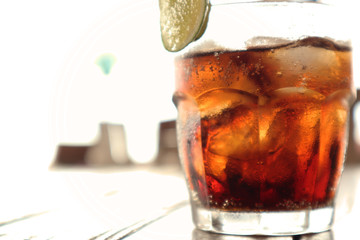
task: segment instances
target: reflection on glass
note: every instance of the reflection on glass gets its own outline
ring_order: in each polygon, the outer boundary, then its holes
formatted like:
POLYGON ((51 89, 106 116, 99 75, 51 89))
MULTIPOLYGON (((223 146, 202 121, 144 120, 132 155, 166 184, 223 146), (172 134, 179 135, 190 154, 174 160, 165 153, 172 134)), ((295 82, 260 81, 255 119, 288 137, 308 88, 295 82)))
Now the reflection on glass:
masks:
POLYGON ((297 235, 291 236, 243 236, 227 235, 208 232, 196 229, 193 232, 192 236, 192 240, 334 240, 332 231, 328 231, 320 233, 314 234, 297 235))

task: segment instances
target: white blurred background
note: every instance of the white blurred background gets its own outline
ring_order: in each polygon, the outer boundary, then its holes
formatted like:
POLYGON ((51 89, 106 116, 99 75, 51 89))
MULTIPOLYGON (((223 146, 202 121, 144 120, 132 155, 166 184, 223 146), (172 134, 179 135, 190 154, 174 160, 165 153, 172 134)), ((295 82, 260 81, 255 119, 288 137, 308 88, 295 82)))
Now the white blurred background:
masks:
MULTIPOLYGON (((0 7, 0 171, 8 172, 21 166, 24 171, 46 169, 53 160, 56 146, 60 143, 79 144, 90 144, 96 139, 100 122, 124 123, 128 141, 129 153, 134 159, 145 161, 154 156, 156 149, 157 124, 161 121, 176 118, 176 111, 170 99, 174 88, 172 55, 163 50, 159 31, 158 0, 108 0, 104 1, 86 0, 73 0, 51 1, 39 0, 23 1, 1 1, 0 7), (116 60, 109 74, 104 74, 95 62, 102 54, 110 54, 116 60), (141 152, 133 146, 142 146, 141 152)), ((359 41, 357 34, 356 21, 358 17, 353 14, 354 22, 348 24, 354 28, 355 37, 354 48, 358 49, 359 41)), ((350 4, 349 10, 358 15, 356 0, 343 0, 341 4, 350 4)), ((360 87, 359 74, 355 73, 356 86, 360 87)), ((355 61, 355 71, 359 66, 359 60, 355 61)))
POLYGON ((96 139, 99 129, 99 123, 104 122, 121 123, 125 125, 130 147, 135 144, 145 147, 140 151, 129 149, 134 158, 146 161, 156 153, 156 133, 158 121, 176 118, 176 112, 171 100, 174 82, 171 55, 162 48, 159 30, 158 2, 154 0, 144 0, 140 1, 124 0, 90 1, 77 0, 54 2, 35 0, 36 1, 0 2, 0 100, 1 104, 0 137, 0 169, 22 166, 26 169, 33 168, 47 168, 53 159, 55 148, 59 143, 72 144, 90 144, 96 139), (104 74, 95 62, 102 54, 109 54, 116 60, 109 74, 104 74))

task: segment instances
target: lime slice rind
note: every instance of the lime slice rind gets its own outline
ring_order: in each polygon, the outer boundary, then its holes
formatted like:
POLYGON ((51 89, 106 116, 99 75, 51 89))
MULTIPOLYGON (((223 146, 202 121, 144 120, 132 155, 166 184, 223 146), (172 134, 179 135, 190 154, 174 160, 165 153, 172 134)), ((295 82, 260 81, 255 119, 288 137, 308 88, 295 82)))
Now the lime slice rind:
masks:
POLYGON ((195 41, 201 38, 202 35, 204 34, 207 27, 207 25, 209 17, 210 4, 208 2, 205 12, 204 21, 203 19, 202 24, 199 29, 199 30, 196 35, 196 36, 193 41, 195 41))

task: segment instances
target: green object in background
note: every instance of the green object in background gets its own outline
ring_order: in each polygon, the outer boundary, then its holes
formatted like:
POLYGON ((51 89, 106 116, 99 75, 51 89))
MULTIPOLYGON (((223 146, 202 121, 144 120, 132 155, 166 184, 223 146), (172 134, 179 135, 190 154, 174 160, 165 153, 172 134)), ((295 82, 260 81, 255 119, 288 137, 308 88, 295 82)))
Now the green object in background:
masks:
POLYGON ((101 55, 97 58, 95 63, 99 66, 104 74, 107 75, 109 74, 113 66, 116 61, 116 59, 114 55, 110 53, 106 53, 101 55))

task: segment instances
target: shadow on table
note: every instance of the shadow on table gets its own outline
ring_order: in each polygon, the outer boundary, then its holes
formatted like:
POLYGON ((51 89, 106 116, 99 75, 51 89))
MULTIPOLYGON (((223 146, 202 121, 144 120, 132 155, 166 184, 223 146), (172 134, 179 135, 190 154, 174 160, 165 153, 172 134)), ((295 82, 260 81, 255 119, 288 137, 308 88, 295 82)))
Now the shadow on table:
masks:
POLYGON ((334 240, 333 234, 332 231, 328 231, 320 233, 314 234, 297 235, 293 236, 242 236, 226 235, 207 232, 195 229, 193 232, 192 236, 192 240, 334 240))

